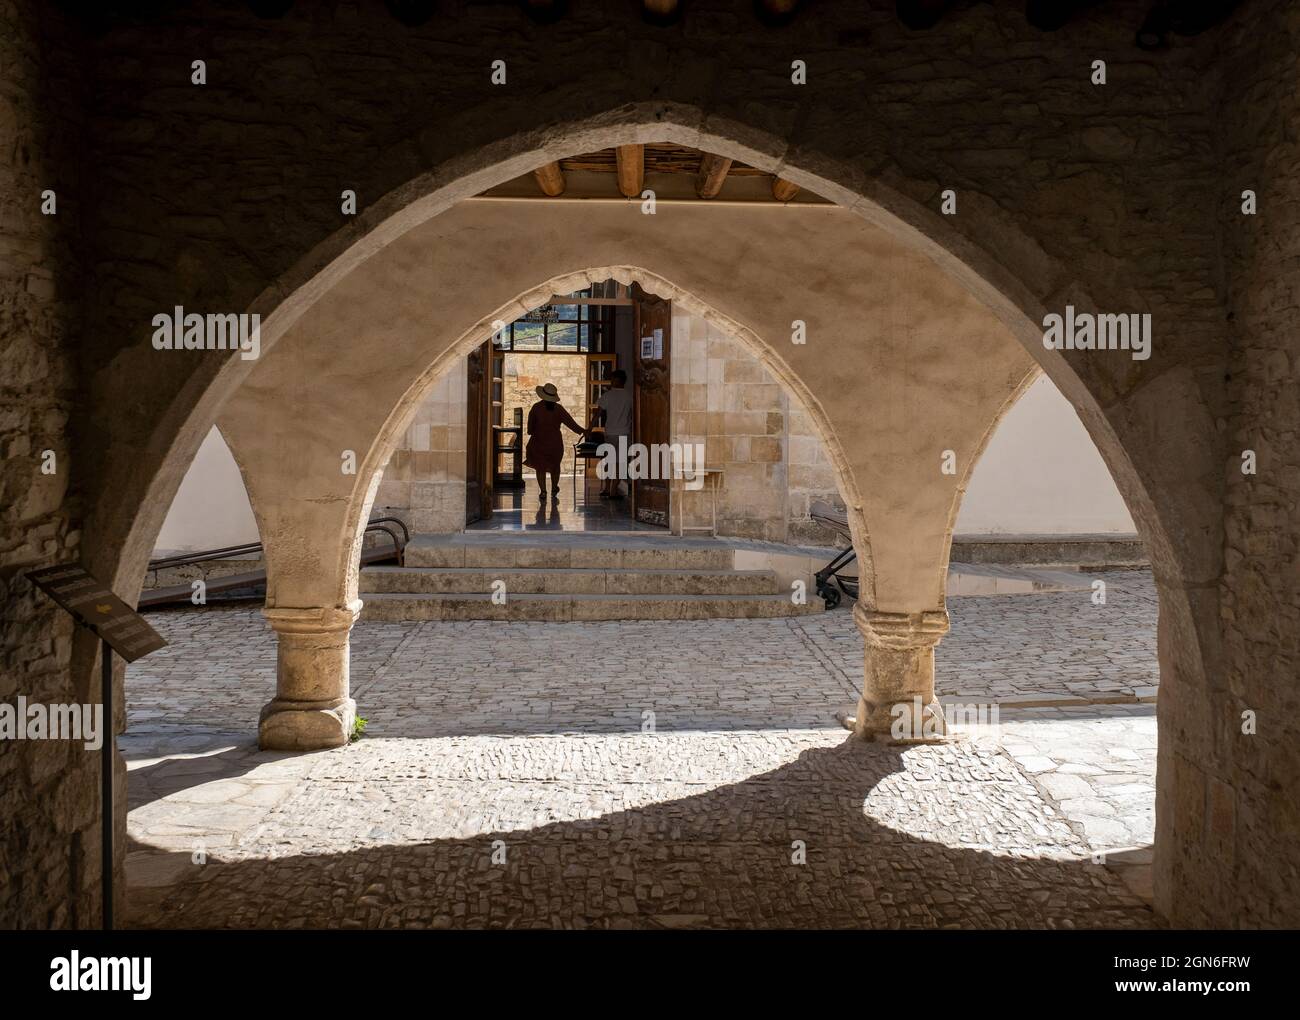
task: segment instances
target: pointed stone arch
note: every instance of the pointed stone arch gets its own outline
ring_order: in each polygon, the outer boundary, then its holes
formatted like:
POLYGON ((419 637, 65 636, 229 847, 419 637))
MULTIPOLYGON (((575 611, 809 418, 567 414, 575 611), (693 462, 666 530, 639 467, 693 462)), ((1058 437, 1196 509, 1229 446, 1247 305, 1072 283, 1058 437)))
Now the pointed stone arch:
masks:
MULTIPOLYGON (((1142 273, 1122 277, 1079 252, 1063 257, 1070 244, 1041 244, 1023 210, 1013 213, 977 193, 963 195, 959 217, 938 214, 935 182, 886 162, 858 166, 812 142, 792 143, 782 128, 763 128, 682 103, 635 102, 578 117, 538 110, 536 127, 485 137, 481 110, 466 110, 441 126, 430 167, 384 195, 347 226, 315 241, 291 267, 275 276, 243 307, 263 317, 263 349, 269 351, 333 287, 415 227, 473 195, 569 153, 652 140, 673 141, 745 161, 833 201, 923 255, 991 311, 1073 404, 1111 471, 1151 554, 1161 593, 1161 674, 1178 689, 1205 691, 1207 659, 1217 655, 1217 582, 1222 562, 1220 434, 1206 388, 1215 368, 1206 361, 1203 323, 1183 335, 1168 336, 1165 357, 1137 366, 1120 356, 1044 351, 1040 342, 1042 316, 1065 305, 1139 310, 1147 307, 1142 273)), ((86 525, 85 562, 129 598, 137 590, 163 515, 203 435, 251 374, 249 363, 208 358, 160 376, 142 324, 138 344, 122 348, 92 389, 96 401, 112 404, 157 375, 156 394, 121 434, 111 424, 85 451, 95 466, 86 525)), ((1161 715, 1202 730, 1210 724, 1194 703, 1167 689, 1161 715)), ((1162 767, 1170 785, 1158 811, 1169 822, 1175 781, 1191 789, 1205 778, 1184 764, 1180 779, 1171 775, 1162 743, 1162 767)), ((1157 854, 1157 874, 1172 875, 1157 854)))

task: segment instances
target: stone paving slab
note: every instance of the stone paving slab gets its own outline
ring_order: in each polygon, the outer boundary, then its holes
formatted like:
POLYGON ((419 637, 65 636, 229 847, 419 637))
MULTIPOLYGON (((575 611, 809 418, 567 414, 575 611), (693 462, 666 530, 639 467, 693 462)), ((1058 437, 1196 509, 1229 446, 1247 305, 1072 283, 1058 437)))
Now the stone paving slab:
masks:
POLYGON ((999 726, 1001 745, 1051 803, 1055 804, 1090 848, 1099 851, 1153 844, 1154 838, 1154 812, 1157 730, 1153 705, 1119 706, 1083 706, 1002 711, 999 726))

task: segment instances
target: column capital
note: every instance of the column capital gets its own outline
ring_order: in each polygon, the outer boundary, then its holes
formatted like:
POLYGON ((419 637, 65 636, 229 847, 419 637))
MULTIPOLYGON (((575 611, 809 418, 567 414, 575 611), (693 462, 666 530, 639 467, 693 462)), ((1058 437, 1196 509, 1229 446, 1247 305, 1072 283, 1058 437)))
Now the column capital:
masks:
POLYGON ((916 613, 891 613, 868 608, 860 601, 854 605, 853 613, 854 621, 869 646, 898 651, 934 648, 950 629, 950 619, 946 610, 933 610, 916 613))
POLYGON ((359 615, 363 605, 362 600, 357 599, 343 605, 301 608, 283 607, 265 607, 262 612, 270 625, 278 634, 292 634, 315 635, 350 631, 359 615))

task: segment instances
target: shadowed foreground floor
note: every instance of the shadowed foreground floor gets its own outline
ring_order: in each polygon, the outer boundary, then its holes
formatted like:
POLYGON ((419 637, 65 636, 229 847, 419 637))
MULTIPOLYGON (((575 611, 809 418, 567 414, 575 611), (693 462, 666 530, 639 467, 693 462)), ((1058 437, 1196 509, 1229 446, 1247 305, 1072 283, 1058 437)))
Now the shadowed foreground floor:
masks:
MULTIPOLYGON (((171 872, 166 886, 132 889, 132 923, 143 926, 245 927, 472 926, 620 927, 787 926, 1139 927, 1153 924, 1153 916, 1105 869, 1089 862, 1086 847, 1003 754, 962 744, 906 750, 847 742, 833 731, 756 734, 738 750, 730 734, 691 734, 688 747, 673 736, 474 738, 475 747, 436 747, 456 741, 374 740, 315 760, 314 765, 235 847, 211 848, 200 866, 184 848, 155 862, 145 873, 171 872), (807 863, 795 863, 802 842, 807 863), (773 769, 766 763, 793 754, 773 769)), ((257 791, 258 761, 273 758, 250 749, 226 754, 224 764, 257 791)))

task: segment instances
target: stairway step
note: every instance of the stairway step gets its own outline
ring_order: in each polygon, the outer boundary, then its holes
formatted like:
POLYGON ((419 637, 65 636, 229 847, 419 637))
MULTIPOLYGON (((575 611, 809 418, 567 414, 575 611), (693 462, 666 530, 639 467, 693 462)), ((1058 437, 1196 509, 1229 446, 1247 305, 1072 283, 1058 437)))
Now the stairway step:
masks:
POLYGON ((521 540, 459 540, 462 536, 421 536, 414 537, 406 548, 405 563, 411 567, 506 569, 561 569, 565 568, 626 569, 677 569, 722 570, 734 566, 734 549, 723 544, 696 540, 607 538, 595 540, 552 542, 521 540))
POLYGON ((359 576, 361 593, 491 594, 494 581, 504 581, 507 594, 590 594, 613 595, 655 594, 709 595, 755 594, 781 594, 775 572, 768 570, 741 570, 578 568, 465 568, 378 567, 364 569, 359 576))
POLYGON ((814 597, 805 605, 794 605, 787 594, 721 595, 644 594, 636 595, 556 594, 508 594, 506 604, 496 605, 488 594, 450 594, 442 595, 381 593, 365 595, 362 618, 371 621, 440 621, 489 620, 563 622, 626 620, 680 620, 774 618, 824 612, 822 600, 814 597))

